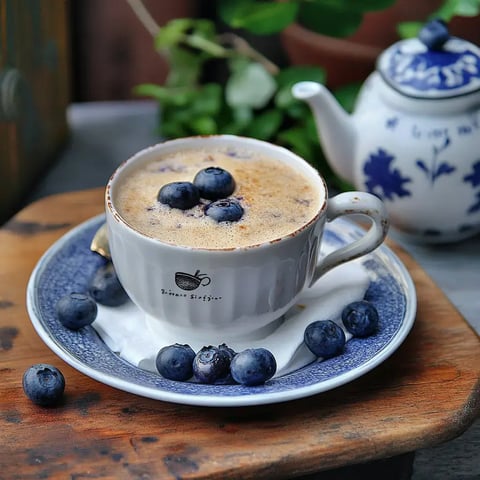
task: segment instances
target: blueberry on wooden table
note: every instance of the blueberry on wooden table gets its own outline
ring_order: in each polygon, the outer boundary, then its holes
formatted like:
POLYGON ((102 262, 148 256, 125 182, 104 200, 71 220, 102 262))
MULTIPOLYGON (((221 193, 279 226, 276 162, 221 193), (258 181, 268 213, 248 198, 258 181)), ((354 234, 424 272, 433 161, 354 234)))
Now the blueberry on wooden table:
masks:
POLYGON ((306 346, 312 353, 318 357, 326 358, 330 358, 339 354, 343 351, 346 342, 346 338, 344 332, 341 327, 331 320, 319 320, 313 322, 306 327, 304 334, 304 341, 306 346))
POLYGON ((194 378, 201 383, 212 384, 219 382, 224 382, 230 375, 231 354, 225 349, 209 345, 202 348, 196 355, 193 362, 193 370, 194 378))
POLYGON ((199 171, 196 175, 193 181, 194 185, 198 188, 201 197, 210 200, 216 200, 227 197, 233 193, 235 189, 235 182, 231 174, 227 171, 219 167, 211 166, 199 171))
POLYGON ((242 217, 244 212, 243 208, 237 200, 232 198, 223 199, 217 200, 209 204, 205 208, 205 214, 214 220, 218 222, 234 222, 240 220, 242 217))
POLYGON ((179 181, 166 184, 159 190, 157 198, 160 203, 165 204, 171 207, 183 210, 187 210, 197 205, 200 201, 200 195, 197 187, 190 182, 184 181, 179 181))
POLYGON ((106 306, 119 306, 127 302, 129 298, 119 280, 112 262, 108 262, 97 269, 89 287, 89 292, 91 296, 96 302, 106 306))
POLYGON ((63 374, 54 366, 46 364, 35 364, 28 368, 23 375, 22 383, 23 389, 27 397, 34 403, 41 406, 52 406, 59 403, 63 395, 65 387, 65 380, 63 374))
POLYGON ((362 301, 353 302, 345 307, 342 312, 342 320, 346 330, 352 334, 353 336, 363 338, 371 335, 378 329, 379 317, 378 312, 373 304, 365 300, 360 300, 362 301))
POLYGON ((96 318, 98 312, 98 308, 96 302, 90 295, 72 292, 65 295, 57 302, 56 307, 57 316, 60 322, 66 327, 73 330, 77 330, 85 326, 92 324, 96 318))
POLYGON ((188 344, 175 344, 173 345, 165 346, 159 351, 156 357, 156 367, 159 373, 165 378, 176 381, 187 381, 193 376, 193 361, 195 357, 195 352, 188 344))
POLYGON ((230 367, 232 377, 237 383, 248 386, 260 385, 272 378, 276 371, 277 367, 276 361, 274 355, 268 350, 264 348, 254 348, 241 351, 232 359, 230 367))

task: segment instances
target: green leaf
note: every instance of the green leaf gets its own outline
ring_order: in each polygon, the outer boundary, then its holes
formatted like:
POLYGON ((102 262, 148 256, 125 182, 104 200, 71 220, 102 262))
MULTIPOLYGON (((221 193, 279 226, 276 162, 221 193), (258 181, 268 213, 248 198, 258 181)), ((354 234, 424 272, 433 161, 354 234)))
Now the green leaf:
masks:
POLYGON ((311 66, 292 66, 280 71, 275 78, 279 87, 275 97, 275 102, 276 106, 286 110, 298 102, 292 95, 291 90, 294 84, 301 81, 312 81, 320 83, 325 83, 326 75, 323 68, 311 66))
POLYGON ((293 96, 290 88, 283 88, 278 90, 275 96, 275 104, 279 109, 286 110, 290 108, 298 102, 293 96))
POLYGON ((167 49, 179 43, 183 40, 185 33, 188 29, 192 28, 194 20, 187 18, 182 18, 180 19, 175 19, 168 22, 165 26, 161 27, 156 36, 155 37, 155 46, 158 50, 167 49))
POLYGON ((190 124, 194 134, 203 135, 211 135, 217 133, 217 126, 215 121, 212 117, 208 116, 199 116, 201 117, 192 118, 190 124))
POLYGON ((317 124, 313 115, 314 114, 310 114, 305 117, 304 122, 304 128, 305 134, 308 139, 311 143, 315 144, 319 143, 319 137, 317 124))
POLYGON ((206 38, 200 35, 193 34, 186 36, 185 43, 189 45, 190 47, 198 49, 211 56, 220 58, 228 56, 229 53, 227 49, 217 43, 206 38))
POLYGON ((252 122, 253 114, 252 109, 248 107, 244 106, 239 106, 232 109, 232 114, 235 122, 240 123, 244 125, 247 125, 251 120, 252 122))
POLYGON ((386 9, 395 5, 396 0, 364 0, 360 1, 356 0, 346 0, 350 7, 353 5, 357 8, 362 9, 363 12, 376 11, 382 10, 386 9))
POLYGON ((168 106, 171 108, 165 108, 165 114, 166 116, 168 111, 168 117, 172 119, 176 122, 185 126, 185 128, 190 128, 189 126, 192 120, 193 116, 191 111, 188 107, 184 108, 179 108, 168 106))
POLYGON ((304 118, 311 113, 310 107, 306 103, 302 101, 296 100, 294 98, 295 102, 288 106, 285 110, 285 114, 290 118, 296 121, 300 120, 304 118))
POLYGON ((211 20, 203 18, 197 18, 193 20, 192 31, 191 33, 202 36, 207 39, 214 40, 216 37, 216 27, 215 23, 211 20))
POLYGON ((175 120, 175 118, 170 115, 166 112, 162 111, 160 115, 159 132, 162 136, 169 138, 184 137, 193 134, 180 122, 175 120))
POLYGON ((228 55, 228 51, 220 44, 218 43, 215 23, 213 21, 205 19, 195 19, 191 31, 187 32, 185 40, 185 43, 191 47, 199 50, 213 57, 224 57, 228 55))
POLYGON ((195 116, 197 114, 214 116, 219 113, 222 105, 222 89, 219 84, 211 83, 203 85, 195 94, 195 98, 191 100, 190 109, 195 116))
POLYGON ((326 77, 324 69, 316 66, 290 66, 280 71, 276 76, 277 84, 281 87, 291 87, 296 83, 302 81, 315 81, 320 83, 324 83, 326 77))
POLYGON ((355 9, 347 9, 341 4, 332 3, 332 4, 303 3, 299 13, 299 20, 302 25, 314 32, 335 37, 346 37, 356 32, 363 20, 363 12, 355 9))
POLYGON ((245 132, 246 135, 265 141, 271 139, 278 130, 283 120, 283 116, 281 112, 277 110, 268 110, 262 113, 256 114, 252 122, 248 124, 248 127, 245 132))
POLYGON ((184 18, 172 20, 159 30, 155 38, 155 45, 158 50, 167 51, 175 47, 180 47, 187 46, 193 49, 197 49, 206 54, 213 57, 223 57, 227 56, 228 52, 224 47, 217 42, 215 25, 211 20, 203 19, 193 19, 184 18))
POLYGON ((404 39, 417 37, 418 34, 424 24, 423 22, 410 21, 408 22, 401 22, 397 25, 396 29, 398 34, 400 38, 404 39))
POLYGON ((153 98, 163 105, 174 105, 178 107, 186 105, 191 102, 194 92, 184 89, 169 88, 154 84, 141 84, 134 87, 133 92, 137 95, 139 95, 153 98))
POLYGON ((280 132, 278 136, 278 143, 282 144, 303 158, 319 171, 326 181, 328 185, 332 185, 343 190, 344 186, 336 176, 327 162, 318 140, 318 137, 315 130, 312 134, 311 130, 315 129, 313 121, 313 116, 305 124, 301 123, 293 127, 280 132))
POLYGON ((133 92, 137 95, 145 96, 147 97, 151 97, 159 101, 162 101, 168 98, 168 89, 159 85, 155 84, 141 84, 133 87, 133 92))
POLYGON ((313 154, 313 150, 312 145, 305 130, 302 126, 296 126, 289 129, 284 130, 279 133, 278 138, 281 144, 292 149, 298 155, 307 160, 312 158, 313 154))
POLYGON ((455 11, 455 15, 460 16, 466 16, 470 17, 472 16, 476 16, 480 14, 480 0, 459 0, 458 5, 455 11))
POLYGON ((205 61, 205 57, 182 48, 175 47, 170 50, 168 58, 170 67, 166 82, 167 86, 194 86, 197 84, 201 74, 203 65, 205 61))
POLYGON ((239 123, 233 122, 229 122, 219 128, 219 133, 221 134, 242 135, 243 135, 244 129, 245 129, 245 125, 239 123))
POLYGON ((252 61, 251 59, 240 55, 236 55, 228 59, 228 67, 231 73, 234 73, 239 72, 247 68, 252 61))
POLYGON ((247 10, 253 7, 255 3, 255 0, 218 0, 216 3, 216 9, 219 16, 224 22, 230 26, 234 23, 237 16, 241 16, 241 12, 247 9, 247 10))
POLYGON ((276 90, 276 84, 273 78, 261 64, 252 62, 248 64, 245 68, 237 70, 231 75, 227 82, 225 91, 227 104, 232 107, 244 106, 254 108, 262 108, 269 102, 276 90))
POLYGON ((309 0, 309 2, 316 5, 321 8, 326 9, 334 8, 341 13, 352 11, 363 12, 376 11, 385 9, 392 6, 396 3, 396 0, 321 0, 309 0))
POLYGON ((235 134, 239 135, 244 133, 245 130, 253 119, 253 113, 251 108, 245 107, 237 107, 232 109, 228 109, 229 117, 225 123, 221 124, 219 129, 221 133, 226 133, 235 134))
POLYGON ((447 22, 455 16, 475 16, 480 14, 480 0, 445 0, 438 10, 430 16, 433 17, 441 18, 447 22))
POLYGON ((333 93, 340 104, 347 112, 352 112, 359 92, 363 82, 354 82, 356 83, 351 83, 336 89, 333 93))
POLYGON ((242 28, 258 35, 268 35, 280 32, 296 19, 299 6, 298 3, 290 1, 280 2, 254 1, 224 0, 219 3, 219 13, 222 19, 229 25, 234 28, 242 28))

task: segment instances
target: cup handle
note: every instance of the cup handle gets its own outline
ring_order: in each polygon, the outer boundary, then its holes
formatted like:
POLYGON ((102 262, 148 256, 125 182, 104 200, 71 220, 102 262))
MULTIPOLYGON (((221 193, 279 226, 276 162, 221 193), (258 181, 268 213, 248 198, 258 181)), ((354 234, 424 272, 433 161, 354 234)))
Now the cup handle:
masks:
POLYGON ((367 232, 360 239, 356 240, 351 243, 332 252, 322 259, 314 271, 313 277, 310 286, 311 286, 326 272, 339 265, 362 256, 372 251, 380 245, 384 240, 387 234, 389 226, 388 214, 384 203, 377 197, 371 194, 364 192, 353 191, 339 194, 328 200, 326 216, 328 223, 341 216, 350 215, 362 215, 370 218, 372 224, 367 232))

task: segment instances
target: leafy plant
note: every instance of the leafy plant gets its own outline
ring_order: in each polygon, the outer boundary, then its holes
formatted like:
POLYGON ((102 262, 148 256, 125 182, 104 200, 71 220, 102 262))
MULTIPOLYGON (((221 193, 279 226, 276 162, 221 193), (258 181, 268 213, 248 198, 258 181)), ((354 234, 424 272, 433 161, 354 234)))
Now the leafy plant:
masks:
POLYGON ((160 133, 167 137, 228 133, 253 137, 287 146, 323 170, 328 168, 322 157, 315 126, 309 108, 304 104, 294 99, 290 92, 292 85, 304 79, 325 83, 325 71, 317 67, 303 66, 280 69, 254 51, 236 36, 229 34, 219 34, 213 21, 205 19, 175 19, 160 29, 155 39, 155 47, 169 59, 170 72, 164 85, 144 84, 136 87, 134 92, 157 99, 161 107, 160 133), (204 80, 210 70, 218 67, 218 61, 226 71, 226 80, 222 82, 204 80))
MULTIPOLYGON (((330 35, 343 36, 353 33, 361 23, 365 12, 385 8, 393 4, 395 0, 296 0, 274 1, 240 0, 219 0, 216 5, 219 17, 233 31, 221 32, 213 20, 198 18, 174 19, 162 27, 154 26, 149 29, 155 32, 155 49, 168 59, 169 75, 164 85, 144 84, 134 88, 137 94, 158 100, 160 107, 159 133, 166 137, 228 133, 253 137, 285 146, 300 155, 321 171, 331 186, 341 190, 349 187, 334 175, 323 156, 312 114, 307 105, 294 99, 290 89, 296 82, 308 80, 325 83, 326 78, 324 69, 312 66, 290 66, 280 68, 253 48, 237 31, 247 31, 255 35, 272 35, 280 32, 294 21, 298 21, 315 31, 330 35)), ((439 11, 444 19, 459 13, 478 14, 480 0, 447 0, 439 11)), ((333 93, 347 110, 351 110, 360 85, 350 85, 333 93)), ((152 21, 140 0, 127 0, 141 19, 152 21)), ((415 25, 411 24, 402 28, 405 34, 414 32, 415 25)))
POLYGON ((367 0, 363 1, 353 0, 299 0, 275 1, 237 0, 218 1, 218 11, 221 18, 231 27, 245 29, 257 35, 267 35, 280 32, 294 21, 298 21, 311 30, 320 33, 338 37, 347 36, 355 32, 363 21, 363 17, 366 12, 384 9, 394 4, 396 0, 367 0))
MULTIPOLYGON (((344 37, 355 33, 362 23, 364 15, 369 12, 383 10, 395 4, 395 0, 285 0, 281 1, 251 0, 218 0, 218 11, 222 19, 233 28, 241 28, 258 35, 267 35, 280 32, 294 21, 298 22, 309 29, 315 32, 335 37, 344 37)), ((425 20, 440 18, 447 22, 456 16, 476 16, 480 14, 480 0, 445 0, 425 20)), ((400 37, 404 38, 416 36, 424 22, 420 21, 400 23, 397 28, 400 37)))
POLYGON ((342 188, 340 181, 335 178, 324 158, 319 143, 316 128, 310 110, 305 104, 294 99, 290 91, 295 83, 304 79, 325 83, 325 72, 322 68, 307 66, 289 67, 281 69, 265 59, 235 35, 218 33, 212 21, 204 19, 174 19, 160 29, 155 39, 155 46, 169 60, 170 72, 164 85, 144 84, 134 88, 137 94, 157 99, 161 108, 159 125, 161 134, 166 137, 228 133, 253 137, 286 146, 304 158, 321 171, 335 187, 342 188), (222 82, 204 80, 209 70, 217 67, 219 61, 226 70, 226 79, 222 82))

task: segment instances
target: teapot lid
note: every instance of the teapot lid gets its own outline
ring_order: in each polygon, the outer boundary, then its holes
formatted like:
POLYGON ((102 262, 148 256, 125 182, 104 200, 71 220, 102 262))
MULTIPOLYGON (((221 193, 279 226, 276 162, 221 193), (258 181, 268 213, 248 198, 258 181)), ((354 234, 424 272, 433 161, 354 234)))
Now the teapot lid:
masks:
POLYGON ((420 32, 418 37, 400 41, 391 46, 380 55, 377 64, 377 69, 387 83, 396 90, 405 95, 425 99, 435 99, 450 98, 471 93, 480 89, 480 48, 465 40, 450 36, 445 23, 441 20, 433 20, 425 25, 420 32))

